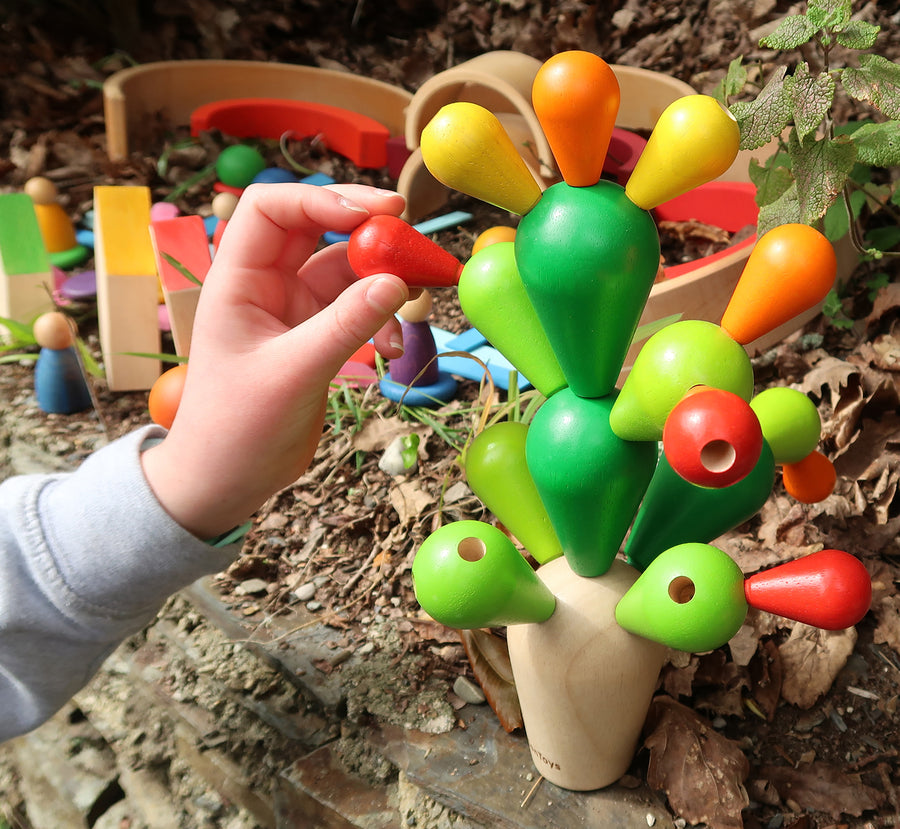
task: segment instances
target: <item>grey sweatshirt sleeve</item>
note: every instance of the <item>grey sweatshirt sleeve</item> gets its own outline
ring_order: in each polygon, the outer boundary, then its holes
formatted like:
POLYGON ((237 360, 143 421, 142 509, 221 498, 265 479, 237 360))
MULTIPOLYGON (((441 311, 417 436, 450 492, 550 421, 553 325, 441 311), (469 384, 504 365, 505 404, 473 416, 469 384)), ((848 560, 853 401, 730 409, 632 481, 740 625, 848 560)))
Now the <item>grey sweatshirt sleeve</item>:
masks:
POLYGON ((91 678, 104 660, 126 636, 142 628, 152 619, 168 596, 201 576, 224 569, 239 554, 239 543, 215 549, 177 525, 158 503, 144 477, 139 458, 144 440, 165 436, 159 427, 147 427, 124 437, 95 452, 74 473, 18 476, 0 484, 0 742, 27 731, 46 720, 91 678))

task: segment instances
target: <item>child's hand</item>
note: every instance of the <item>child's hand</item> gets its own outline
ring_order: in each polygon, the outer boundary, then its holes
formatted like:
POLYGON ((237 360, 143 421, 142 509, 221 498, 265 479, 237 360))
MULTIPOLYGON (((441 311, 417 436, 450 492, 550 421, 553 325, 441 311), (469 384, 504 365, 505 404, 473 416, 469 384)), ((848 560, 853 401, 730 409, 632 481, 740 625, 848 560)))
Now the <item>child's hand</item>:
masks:
POLYGON ((203 288, 195 320, 186 385, 178 413, 166 440, 142 454, 145 475, 163 506, 183 526, 201 538, 215 536, 244 521, 274 493, 296 480, 310 463, 322 432, 328 385, 352 353, 374 335, 376 347, 387 359, 402 354, 400 327, 393 315, 409 297, 407 286, 396 276, 382 275, 358 280, 348 264, 345 244, 336 244, 314 253, 320 235, 327 230, 350 232, 371 214, 399 214, 405 205, 400 195, 357 185, 324 188, 298 184, 251 185, 242 197, 222 239, 203 288))

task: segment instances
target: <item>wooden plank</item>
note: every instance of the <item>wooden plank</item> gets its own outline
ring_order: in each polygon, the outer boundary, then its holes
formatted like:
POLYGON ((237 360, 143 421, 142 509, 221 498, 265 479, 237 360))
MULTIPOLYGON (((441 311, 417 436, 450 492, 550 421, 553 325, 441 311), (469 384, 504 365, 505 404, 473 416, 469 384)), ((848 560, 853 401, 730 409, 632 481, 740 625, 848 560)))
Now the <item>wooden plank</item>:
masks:
POLYGON ((165 254, 171 257, 201 282, 205 280, 211 261, 209 245, 204 222, 201 216, 192 215, 151 222, 150 233, 177 355, 185 356, 189 354, 193 322, 200 293, 200 286, 190 280, 166 258, 165 254))
POLYGON ((96 186, 94 190, 95 259, 97 280, 98 321, 107 382, 112 391, 146 390, 151 387, 161 372, 161 361, 134 355, 138 353, 158 354, 161 350, 158 313, 159 285, 154 252, 149 233, 151 200, 149 188, 141 186, 96 186))

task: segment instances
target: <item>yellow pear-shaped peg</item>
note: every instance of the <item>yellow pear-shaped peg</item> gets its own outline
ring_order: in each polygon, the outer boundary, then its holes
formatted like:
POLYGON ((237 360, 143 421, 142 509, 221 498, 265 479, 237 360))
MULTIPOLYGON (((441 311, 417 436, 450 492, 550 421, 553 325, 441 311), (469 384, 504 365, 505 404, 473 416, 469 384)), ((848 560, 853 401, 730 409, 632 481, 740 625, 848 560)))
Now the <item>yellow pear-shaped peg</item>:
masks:
POLYGON ((497 117, 487 109, 477 104, 459 101, 443 106, 423 130, 420 141, 423 160, 430 173, 446 186, 518 215, 525 215, 541 197, 541 188, 497 117))
POLYGON ((660 116, 626 186, 626 194, 639 207, 649 210, 721 175, 733 162, 739 149, 740 131, 735 117, 715 99, 709 96, 697 94, 679 98, 667 107, 660 116))

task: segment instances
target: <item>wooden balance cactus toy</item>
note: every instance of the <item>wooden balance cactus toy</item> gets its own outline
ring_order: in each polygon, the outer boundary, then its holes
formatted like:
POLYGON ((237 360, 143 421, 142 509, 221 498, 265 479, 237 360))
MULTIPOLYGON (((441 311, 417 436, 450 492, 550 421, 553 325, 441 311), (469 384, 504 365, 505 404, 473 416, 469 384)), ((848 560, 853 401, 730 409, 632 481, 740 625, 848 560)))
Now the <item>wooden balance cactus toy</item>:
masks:
MULTIPOLYGON (((437 620, 454 627, 508 626, 510 656, 534 764, 548 780, 568 789, 587 790, 610 785, 628 770, 667 647, 705 651, 726 643, 753 605, 825 627, 854 625, 869 608, 871 586, 865 569, 853 556, 836 550, 747 578, 727 555, 708 543, 757 511, 772 491, 776 466, 812 458, 820 429, 795 398, 752 402, 755 379, 745 344, 821 300, 836 278, 831 244, 814 229, 792 225, 760 238, 721 322, 682 320, 659 331, 645 345, 620 391, 615 385, 658 269, 659 239, 650 210, 721 175, 737 154, 739 135, 735 120, 713 98, 689 94, 664 110, 625 187, 599 178, 619 99, 616 77, 596 54, 563 52, 543 64, 533 83, 533 103, 564 179, 542 191, 494 115, 475 104, 460 101, 441 108, 421 134, 422 157, 430 172, 444 184, 522 216, 514 241, 478 252, 456 277, 464 310, 475 325, 495 332, 497 347, 515 367, 532 366, 547 399, 529 426, 496 423, 476 438, 465 461, 469 485, 542 565, 534 573, 504 534, 479 522, 450 523, 425 540, 415 558, 413 574, 419 604, 437 620), (732 417, 713 416, 727 401, 732 417), (808 613, 810 604, 826 606, 823 613, 808 613)), ((398 265, 416 285, 416 269, 398 265)))

